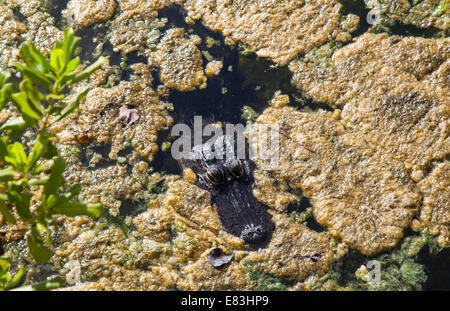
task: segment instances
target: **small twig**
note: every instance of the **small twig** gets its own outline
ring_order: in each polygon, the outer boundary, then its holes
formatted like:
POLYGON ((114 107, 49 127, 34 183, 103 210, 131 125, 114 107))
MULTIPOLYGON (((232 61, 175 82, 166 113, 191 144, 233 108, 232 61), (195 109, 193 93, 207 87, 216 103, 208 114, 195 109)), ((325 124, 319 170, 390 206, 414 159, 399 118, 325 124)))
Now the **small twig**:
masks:
POLYGON ((308 255, 304 255, 297 254, 290 256, 291 258, 306 259, 310 259, 314 261, 315 262, 316 262, 322 257, 318 254, 308 255))

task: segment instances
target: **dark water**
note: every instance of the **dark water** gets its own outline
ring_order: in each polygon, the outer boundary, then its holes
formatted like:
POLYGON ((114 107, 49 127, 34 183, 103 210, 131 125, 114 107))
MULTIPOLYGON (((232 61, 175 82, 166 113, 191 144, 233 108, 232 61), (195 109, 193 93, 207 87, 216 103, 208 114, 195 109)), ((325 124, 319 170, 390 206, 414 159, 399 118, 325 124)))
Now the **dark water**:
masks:
MULTIPOLYGON (((181 123, 192 125, 194 116, 202 116, 203 120, 211 123, 217 121, 236 124, 246 122, 241 117, 243 106, 249 106, 257 112, 262 112, 273 95, 275 91, 280 90, 285 94, 290 95, 291 102, 295 107, 296 103, 293 96, 301 97, 298 91, 291 85, 291 73, 287 67, 278 67, 268 59, 259 59, 254 55, 243 56, 238 48, 225 45, 223 36, 219 33, 211 31, 200 23, 189 25, 185 23, 185 13, 180 7, 175 6, 161 10, 158 16, 168 18, 166 28, 181 27, 188 29, 192 28, 194 33, 202 38, 202 43, 198 46, 201 51, 208 51, 217 60, 223 59, 223 67, 219 75, 209 78, 205 89, 199 89, 189 92, 181 92, 172 90, 168 99, 174 106, 174 110, 171 114, 174 119, 174 124, 181 123), (215 45, 209 48, 205 45, 208 36, 220 42, 220 46, 215 45)), ((161 169, 169 173, 179 173, 179 169, 175 161, 165 154, 160 153, 156 158, 153 164, 156 168, 161 169)), ((168 132, 160 132, 160 142, 165 141, 168 137, 168 132)), ((305 103, 312 103, 303 97, 301 102, 296 107, 303 108, 305 103)), ((209 61, 203 56, 203 63, 205 64, 209 61)), ((154 76, 158 79, 159 73, 155 72, 154 76)), ((327 107, 317 103, 317 107, 327 107)), ((162 83, 157 80, 157 84, 162 83)))

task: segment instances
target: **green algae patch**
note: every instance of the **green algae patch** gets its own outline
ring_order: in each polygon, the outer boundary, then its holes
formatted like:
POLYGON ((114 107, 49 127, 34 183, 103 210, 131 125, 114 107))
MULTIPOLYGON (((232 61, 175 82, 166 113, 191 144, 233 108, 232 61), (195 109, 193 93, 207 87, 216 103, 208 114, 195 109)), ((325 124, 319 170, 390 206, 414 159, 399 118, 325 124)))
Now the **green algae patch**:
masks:
POLYGON ((135 162, 138 157, 146 158, 151 161, 159 148, 156 143, 158 130, 167 129, 172 120, 160 98, 160 94, 152 88, 153 79, 146 64, 139 63, 132 66, 134 73, 129 81, 123 81, 114 87, 108 88, 97 87, 89 91, 84 102, 80 104, 80 109, 66 121, 55 124, 52 128, 60 138, 62 143, 73 144, 85 144, 91 142, 99 145, 109 143, 113 146, 108 156, 112 159, 117 159, 117 154, 125 148, 124 141, 130 141, 134 151, 128 158, 131 163, 135 162), (119 110, 124 105, 135 107, 140 113, 140 118, 130 126, 123 125, 119 119, 119 110))
POLYGON ((155 1, 135 0, 131 1, 125 0, 116 1, 119 13, 114 18, 109 20, 110 25, 108 35, 109 41, 113 47, 114 52, 120 52, 123 56, 135 52, 148 57, 151 52, 155 50, 161 35, 161 29, 167 23, 167 19, 162 19, 158 18, 158 10, 164 8, 170 1, 155 1))
POLYGON ((36 46, 39 51, 48 56, 56 41, 62 41, 63 37, 63 32, 56 27, 54 18, 44 10, 41 1, 8 0, 0 2, 0 70, 6 70, 9 63, 13 61, 18 61, 19 44, 24 41, 30 41, 36 46), (23 17, 21 21, 14 15, 14 10, 18 10, 23 17))
POLYGON ((328 0, 300 1, 271 1, 267 0, 255 2, 245 1, 228 2, 203 0, 177 0, 173 2, 182 4, 191 19, 200 20, 209 28, 215 31, 220 31, 234 42, 238 42, 248 47, 244 53, 253 52, 259 57, 269 57, 275 62, 283 66, 300 53, 305 53, 318 46, 322 45, 331 38, 337 40, 346 41, 351 38, 345 26, 340 24, 342 6, 338 1, 328 0))
POLYGON ((275 230, 269 243, 261 252, 250 252, 247 257, 243 259, 243 263, 249 263, 254 264, 254 267, 263 272, 269 273, 278 277, 302 281, 313 275, 322 275, 328 270, 330 262, 334 259, 329 243, 329 236, 325 233, 317 233, 302 224, 293 223, 285 214, 274 214, 272 219, 275 224, 275 230), (315 257, 318 259, 312 259, 309 257, 315 257))
POLYGON ((402 278, 409 285, 415 290, 418 290, 422 289, 416 284, 422 284, 423 282, 424 284, 427 279, 427 277, 423 266, 414 262, 412 259, 408 259, 401 264, 400 270, 402 278))
MULTIPOLYGON (((378 2, 381 4, 381 13, 385 16, 401 23, 421 28, 435 28, 443 30, 448 33, 450 26, 450 8, 448 0, 432 0, 416 1, 410 2, 406 0, 382 0, 378 2)), ((370 3, 370 0, 365 0, 366 5, 370 3)))
POLYGON ((287 282, 269 273, 265 273, 260 271, 250 264, 244 265, 250 279, 254 284, 256 288, 260 290, 277 291, 283 291, 288 290, 288 286, 283 283, 287 282))
POLYGON ((439 243, 442 247, 446 247, 450 246, 450 171, 450 163, 447 161, 435 164, 429 175, 419 182, 418 185, 424 196, 423 203, 419 220, 420 221, 414 229, 419 230, 427 228, 432 235, 438 235, 438 239, 439 243))
POLYGON ((410 236, 402 240, 400 244, 390 252, 368 257, 351 250, 344 256, 334 261, 328 273, 324 275, 321 279, 313 280, 309 280, 305 283, 312 289, 321 290, 372 290, 391 291, 422 290, 426 285, 427 280, 426 267, 420 260, 419 253, 427 251, 435 255, 442 251, 438 246, 437 239, 425 232, 420 235, 416 235, 410 236))
MULTIPOLYGON (((261 1, 257 3, 192 0, 156 1, 134 0, 71 0, 64 14, 67 21, 89 31, 100 26, 109 28, 106 37, 115 52, 132 59, 134 53, 148 57, 148 64, 134 65, 130 81, 120 81, 121 73, 127 71, 125 57, 119 66, 106 66, 91 78, 90 85, 93 89, 70 124, 58 124, 53 128, 68 145, 60 145, 72 171, 67 176, 71 181, 83 183, 82 196, 94 202, 102 202, 112 215, 122 215, 125 200, 137 212, 129 217, 105 218, 96 223, 84 217, 58 217, 55 222, 62 227, 53 233, 57 256, 52 263, 67 280, 66 290, 346 290, 420 290, 426 281, 425 267, 416 258, 422 249, 449 245, 448 196, 448 164, 443 160, 448 154, 448 88, 449 82, 448 39, 403 38, 366 34, 344 47, 358 26, 360 18, 351 14, 343 17, 340 3, 333 0, 307 1, 261 1), (249 251, 241 240, 224 232, 208 192, 197 187, 195 173, 185 172, 184 179, 171 178, 159 189, 160 175, 150 175, 153 169, 149 164, 158 152, 157 135, 171 124, 171 105, 161 99, 169 94, 169 88, 186 92, 206 87, 206 78, 220 77, 223 65, 229 71, 241 69, 212 59, 204 68, 195 30, 178 28, 162 33, 169 21, 157 12, 172 3, 181 4, 189 16, 185 19, 192 25, 197 20, 226 36, 225 43, 238 45, 240 53, 270 58, 278 65, 289 64, 299 91, 308 98, 344 111, 307 113, 286 107, 290 99, 280 93, 260 118, 251 108, 244 109, 244 116, 254 128, 264 124, 281 124, 281 130, 294 140, 281 135, 284 168, 271 171, 255 170, 254 196, 269 206, 277 228, 268 247, 260 252, 249 251), (354 248, 380 261, 383 272, 380 285, 367 283, 368 268, 360 265, 351 271, 342 262, 361 258, 354 248), (208 254, 213 247, 225 248, 235 256, 231 261, 217 270, 208 261, 208 254), (117 118, 122 103, 141 109, 142 117, 135 123, 127 127, 117 118), (300 203, 299 188, 310 198, 313 206, 302 213, 288 213, 288 205, 300 203), (404 229, 410 227, 418 231, 431 233, 404 239, 391 253, 374 254, 392 248, 402 239, 404 229), (307 220, 313 217, 329 231, 317 232, 308 227, 307 220), (150 71, 160 68, 164 85, 154 89, 155 80, 150 71), (85 167, 84 150, 110 147, 111 151, 86 153, 90 168, 85 167), (302 256, 321 255, 317 261, 302 256), (302 144, 315 151, 316 155, 304 149, 302 144)), ((15 59, 20 40, 33 39, 43 52, 49 51, 59 32, 52 17, 41 8, 41 1, 7 0, 0 4, 0 67, 15 59)), ((428 0, 414 3, 383 1, 384 17, 420 27, 448 30, 448 1, 428 0)), ((207 48, 217 47, 218 41, 207 38, 207 48)), ((29 257, 17 241, 15 245, 24 258, 29 257)), ((9 110, 0 116, 2 121, 15 113, 9 110)), ((96 37, 98 54, 104 42, 96 37)), ((8 242, 16 239, 13 233, 8 233, 8 242)), ((223 94, 232 92, 230 88, 222 88, 223 94)))
POLYGON ((203 70, 202 54, 195 44, 199 44, 197 36, 193 36, 189 39, 185 38, 185 32, 183 28, 175 28, 167 31, 157 48, 157 52, 152 55, 161 68, 161 81, 169 87, 181 91, 191 91, 196 88, 205 89, 207 79, 203 70))
MULTIPOLYGON (((279 160, 278 164, 272 171, 274 176, 293 187, 301 189, 304 194, 311 198, 315 218, 322 225, 328 227, 330 233, 366 254, 373 254, 393 247, 403 235, 402 231, 410 225, 418 210, 421 197, 417 188, 409 179, 408 175, 401 162, 367 146, 356 134, 348 133, 343 125, 337 120, 338 114, 320 111, 316 113, 307 113, 296 111, 293 107, 267 108, 248 133, 249 137, 257 137, 257 141, 266 141, 265 137, 258 137, 268 131, 258 131, 258 127, 277 126, 284 134, 279 136, 280 141, 279 160), (312 147, 313 152, 300 146, 312 147)), ((255 162, 259 165, 264 165, 264 159, 256 157, 255 162)))
POLYGON ((384 150, 403 162, 415 182, 422 179, 431 161, 445 158, 450 151, 448 132, 449 100, 448 74, 449 66, 449 39, 431 39, 377 35, 366 33, 358 38, 355 42, 335 51, 326 67, 316 66, 312 68, 302 61, 292 61, 289 67, 294 74, 293 81, 304 94, 316 101, 325 103, 334 108, 342 108, 342 124, 356 132, 376 149, 384 150))
POLYGON ((85 28, 95 23, 100 22, 104 22, 110 19, 114 15, 116 8, 116 2, 113 0, 102 0, 98 1, 88 0, 72 0, 67 3, 67 8, 64 12, 64 17, 73 24, 79 27, 85 28))
MULTIPOLYGON (((130 81, 123 81, 112 87, 95 87, 88 92, 85 100, 80 103, 80 109, 67 119, 56 123, 51 127, 52 131, 56 132, 62 144, 84 150, 80 153, 70 152, 70 148, 65 146, 65 155, 69 168, 65 177, 72 183, 78 183, 82 185, 81 197, 91 203, 100 202, 106 207, 111 215, 118 216, 125 200, 132 201, 137 205, 148 201, 156 194, 151 188, 158 179, 157 175, 151 175, 151 168, 146 160, 152 161, 159 149, 157 142, 158 132, 169 127, 172 121, 165 105, 161 99, 165 92, 155 91, 152 86, 153 80, 148 67, 143 64, 136 64, 131 67, 134 71, 130 81), (131 124, 124 124, 120 119, 120 111, 123 106, 132 107, 140 116, 131 124), (89 168, 82 165, 85 157, 89 163, 89 168)), ((108 73, 99 73, 91 83, 98 84, 106 80, 108 73)), ((105 70, 110 73, 111 67, 107 66, 105 70)))
MULTIPOLYGON (((427 280, 427 277, 424 266, 418 262, 415 251, 411 252, 412 249, 417 248, 416 243, 424 238, 420 236, 413 236, 405 239, 399 248, 395 250, 390 254, 386 254, 373 258, 379 263, 381 273, 379 282, 373 282, 361 283, 354 286, 359 289, 382 290, 421 290, 427 280)), ((434 243, 430 240, 426 243, 422 243, 421 249, 426 245, 430 245, 434 243)))

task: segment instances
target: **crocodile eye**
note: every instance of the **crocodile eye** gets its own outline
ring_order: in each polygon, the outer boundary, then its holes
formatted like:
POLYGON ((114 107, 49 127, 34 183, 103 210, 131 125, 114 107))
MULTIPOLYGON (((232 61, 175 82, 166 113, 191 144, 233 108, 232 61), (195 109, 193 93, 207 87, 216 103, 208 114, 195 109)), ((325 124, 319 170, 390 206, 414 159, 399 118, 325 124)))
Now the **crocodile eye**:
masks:
POLYGON ((237 159, 233 158, 232 160, 226 162, 226 167, 230 175, 235 178, 239 178, 242 177, 243 173, 243 169, 241 161, 237 159))
POLYGON ((212 184, 217 185, 219 185, 223 183, 225 179, 223 168, 218 165, 212 165, 208 167, 205 174, 206 179, 212 184))

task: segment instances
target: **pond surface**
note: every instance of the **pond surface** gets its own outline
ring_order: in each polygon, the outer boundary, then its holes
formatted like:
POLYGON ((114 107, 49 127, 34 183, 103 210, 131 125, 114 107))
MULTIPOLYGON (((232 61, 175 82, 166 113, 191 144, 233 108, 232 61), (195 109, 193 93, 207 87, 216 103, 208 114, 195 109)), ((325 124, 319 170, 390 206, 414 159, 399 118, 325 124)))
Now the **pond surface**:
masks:
MULTIPOLYGON (((269 57, 260 57, 259 42, 249 42, 236 30, 212 31, 222 27, 207 20, 193 20, 191 8, 174 4, 154 9, 153 15, 141 7, 129 9, 126 16, 124 1, 117 1, 114 15, 102 21, 93 2, 89 8, 96 21, 86 27, 76 27, 76 34, 82 38, 79 55, 83 62, 93 62, 100 54, 110 58, 104 81, 94 87, 106 101, 100 113, 74 119, 76 124, 89 120, 118 133, 107 139, 99 139, 100 133, 90 133, 90 142, 75 147, 79 150, 68 156, 70 176, 80 176, 83 199, 99 199, 111 212, 97 220, 75 225, 70 220, 53 233, 63 241, 55 247, 57 258, 43 266, 30 264, 23 240, 13 241, 3 248, 12 251, 16 260, 14 268, 25 264, 31 268, 26 284, 39 282, 55 275, 65 276, 74 271, 73 264, 82 271, 75 286, 92 286, 96 289, 118 289, 104 280, 116 267, 123 277, 124 289, 323 289, 449 290, 450 286, 448 247, 436 253, 437 237, 411 256, 407 255, 410 246, 426 236, 406 225, 400 228, 400 235, 390 247, 371 247, 347 237, 344 228, 336 229, 317 215, 321 198, 304 193, 315 187, 313 179, 320 175, 319 168, 308 177, 308 158, 296 163, 299 151, 286 155, 292 167, 288 173, 257 168, 253 193, 268 206, 275 224, 274 241, 259 253, 223 234, 208 193, 197 187, 195 177, 184 176, 179 164, 165 147, 176 139, 170 135, 172 126, 178 124, 193 126, 194 116, 202 116, 204 123, 257 124, 256 117, 263 114, 272 125, 278 122, 288 130, 288 141, 295 141, 307 127, 295 122, 311 116, 326 116, 338 134, 329 135, 327 126, 317 120, 317 135, 309 148, 320 150, 316 143, 341 139, 342 130, 355 140, 336 147, 335 168, 355 168, 339 158, 339 154, 360 155, 370 166, 375 160, 362 151, 353 152, 371 144, 355 145, 361 138, 358 127, 367 125, 342 121, 341 114, 351 105, 342 98, 362 81, 355 70, 367 70, 368 81, 387 68, 365 68, 366 62, 356 63, 361 55, 350 55, 346 60, 340 53, 366 34, 383 34, 397 42, 409 37, 424 39, 418 45, 448 39, 449 31, 442 22, 450 13, 441 3, 433 3, 433 14, 427 14, 431 7, 425 4, 415 11, 392 11, 389 1, 384 1, 382 24, 370 25, 367 20, 370 9, 363 0, 341 0, 337 28, 316 45, 308 43, 303 51, 283 65, 269 57), (168 86, 164 62, 172 57, 193 58, 197 50, 206 80, 206 86, 198 85, 188 92, 168 86), (141 109, 134 99, 147 91, 152 100, 143 129, 154 131, 149 142, 138 140, 141 133, 120 126, 118 118, 106 121, 124 105, 141 109), (229 268, 218 271, 208 265, 206 251, 217 246, 232 250, 234 258, 229 268), (380 261, 382 269, 382 283, 378 288, 363 280, 369 260, 380 261), (267 110, 282 109, 287 104, 301 114, 285 125, 267 110), (179 45, 163 52, 163 40, 170 41, 168 33, 177 27, 185 29, 179 45), (126 54, 122 34, 143 45, 126 54), (143 285, 129 282, 138 271, 145 271, 147 279, 143 285), (210 75, 204 70, 213 60, 222 63, 219 72, 210 75), (225 277, 236 278, 235 282, 222 288, 213 280, 225 277), (70 226, 79 228, 72 241, 62 232, 70 226), (416 14, 421 8, 431 27, 423 27, 416 14), (194 287, 196 277, 204 277, 211 280, 194 287), (314 249, 323 254, 318 262, 307 259, 317 255, 314 249), (244 107, 255 115, 251 118, 243 118, 244 107), (154 145, 153 152, 142 153, 147 145, 154 145), (305 172, 305 176, 290 176, 295 171, 305 172), (93 250, 98 247, 105 255, 105 259, 93 250), (359 19, 356 27, 348 26, 359 19)), ((64 12, 70 1, 44 1, 41 6, 35 1, 36 9, 25 9, 13 1, 1 1, 9 4, 17 21, 46 38, 52 28, 57 33, 69 24, 64 12), (31 23, 38 14, 46 14, 47 30, 31 23)), ((433 60, 416 58, 410 68, 431 68, 428 72, 438 72, 450 55, 447 45, 433 60)), ((416 187, 402 163, 395 170, 401 186, 416 187)), ((422 169, 426 174, 449 160, 447 156, 433 156, 422 169)), ((355 169, 358 174, 342 182, 351 184, 366 173, 355 169)), ((340 185, 330 185, 322 193, 335 195, 340 185)), ((255 23, 254 29, 247 30, 249 37, 266 26, 255 23)), ((84 109, 88 111, 96 102, 88 96, 84 109)), ((421 204, 409 222, 419 221, 421 204)), ((175 75, 183 71, 181 66, 167 69, 175 75)), ((389 154, 380 146, 375 142, 374 152, 389 154)), ((356 202, 349 202, 350 207, 341 213, 350 215, 356 202)), ((362 42, 358 48, 377 54, 362 42)), ((361 189, 348 187, 349 197, 361 189)), ((403 92, 398 103, 407 105, 414 101, 403 101, 403 92)), ((432 194, 445 202, 445 193, 432 194)), ((17 47, 22 40, 12 40, 9 45, 17 47)), ((192 6, 201 5, 202 1, 188 1, 192 6)), ((423 75, 418 78, 419 83, 431 77, 423 75)), ((271 36, 264 36, 269 44, 274 44, 271 36)), ((396 154, 395 163, 405 160, 396 154)), ((425 190, 418 189, 421 196, 428 195, 425 190)), ((338 1, 330 0, 331 5, 339 6, 338 1)), ((388 44, 380 39, 379 46, 388 44)), ((295 40, 301 40, 303 35, 299 34, 295 40)), ((220 201, 228 201, 220 194, 220 201)), ((284 47, 292 48, 289 41, 284 47)))

